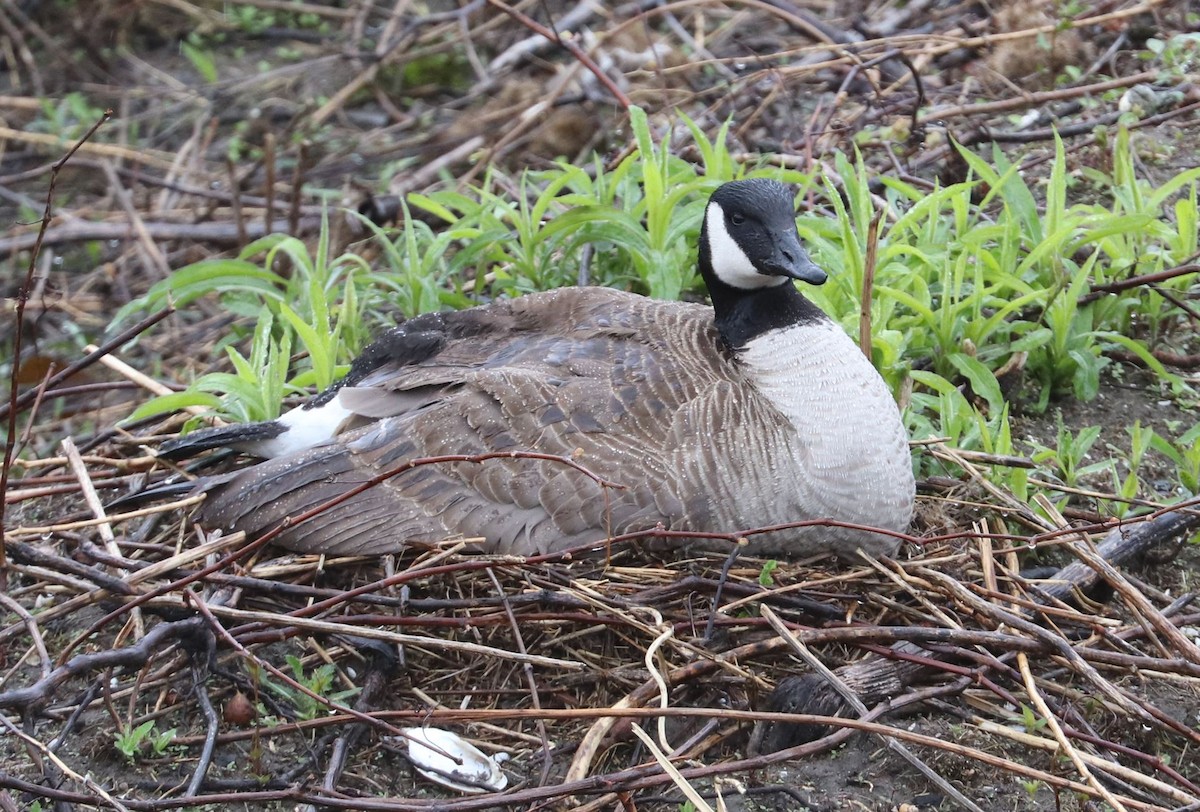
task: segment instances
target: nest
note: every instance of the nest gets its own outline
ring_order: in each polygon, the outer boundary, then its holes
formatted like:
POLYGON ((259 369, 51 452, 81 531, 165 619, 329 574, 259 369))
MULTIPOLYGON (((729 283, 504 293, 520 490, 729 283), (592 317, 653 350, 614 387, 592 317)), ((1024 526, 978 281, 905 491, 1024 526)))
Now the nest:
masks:
MULTIPOLYGON (((356 809, 481 809, 571 800, 582 809, 607 809, 636 791, 674 803, 750 789, 794 792, 772 770, 852 742, 887 743, 914 783, 976 809, 950 778, 969 765, 1130 810, 1176 809, 1200 802, 1200 788, 1182 772, 1198 737, 1193 693, 1200 670, 1192 596, 1173 600, 1116 567, 1200 526, 1200 514, 1186 506, 1121 525, 1064 526, 1016 537, 983 520, 969 532, 935 533, 934 524, 979 506, 956 495, 925 499, 925 538, 912 537, 898 560, 767 562, 737 555, 739 533, 729 534, 729 552, 670 559, 653 531, 537 559, 474 555, 468 538, 386 559, 283 555, 263 540, 207 535, 185 518, 197 498, 106 516, 94 487, 155 464, 133 439, 24 466, 72 469, 79 500, 14 491, 27 520, 38 500, 75 501, 84 512, 9 530, 8 591, 0 600, 13 618, 0 634, 8 656, 0 707, 11 714, 5 786, 48 800, 132 809, 281 802, 356 809), (414 725, 453 729, 487 753, 507 753, 508 790, 453 798, 410 769, 397 742, 414 725), (1020 559, 1030 551, 1071 563, 1039 579, 1021 570, 1020 559), (69 765, 87 759, 90 776, 69 765)), ((1028 521, 1028 505, 992 505, 1028 521)), ((952 451, 936 449, 973 471, 974 464, 952 451)))

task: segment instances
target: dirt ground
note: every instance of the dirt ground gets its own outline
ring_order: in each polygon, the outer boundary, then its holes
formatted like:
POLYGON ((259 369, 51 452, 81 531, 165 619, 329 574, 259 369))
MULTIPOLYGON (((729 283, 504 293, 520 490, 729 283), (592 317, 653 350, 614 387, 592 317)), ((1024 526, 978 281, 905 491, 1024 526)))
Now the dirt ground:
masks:
MULTIPOLYGON (((12 536, 0 655, 0 704, 14 724, 0 735, 0 809, 60 808, 413 809, 546 808, 569 797, 586 809, 684 811, 688 800, 624 726, 586 759, 587 777, 556 793, 597 714, 634 695, 634 708, 658 704, 645 654, 666 625, 676 634, 656 663, 673 675, 670 706, 728 712, 683 721, 674 741, 700 736, 679 767, 713 807, 750 812, 952 809, 961 805, 871 732, 781 762, 749 753, 752 722, 731 712, 769 711, 772 686, 809 668, 786 648, 740 649, 778 638, 751 603, 724 610, 712 636, 704 634, 724 557, 666 560, 635 545, 614 550, 612 562, 555 562, 422 574, 432 553, 381 562, 301 559, 271 550, 183 586, 179 581, 225 550, 138 581, 132 573, 198 544, 180 509, 120 526, 116 557, 93 525, 64 527, 88 514, 68 468, 12 468, 9 492, 52 489, 9 504, 4 530, 55 525, 55 531, 12 536), (312 687, 328 664, 322 696, 334 696, 397 725, 440 724, 513 756, 505 765, 513 798, 456 796, 419 777, 384 732, 357 730, 344 710, 296 713, 304 698, 285 677, 312 687), (201 593, 218 618, 138 651, 135 621, 116 611, 122 578, 141 590, 164 587, 139 620, 149 628, 201 617, 182 593, 201 593), (113 745, 116 733, 147 722, 175 737, 126 757, 113 745), (3 703, 74 656, 84 657, 50 694, 3 703), (526 666, 510 655, 524 651, 588 667, 526 666), (304 623, 306 605, 335 601, 317 620, 347 624, 334 630, 304 623), (365 640, 358 629, 426 637, 365 640), (18 611, 36 614, 43 653, 18 611), (236 694, 250 697, 251 719, 238 718, 236 694), (373 586, 361 599, 338 599, 348 588, 373 586), (182 794, 206 758, 204 783, 182 794), (344 770, 330 767, 337 747, 346 749, 344 770), (127 647, 128 661, 102 659, 127 647)), ((48 183, 47 167, 110 106, 116 115, 56 179, 56 218, 38 257, 37 285, 23 324, 22 391, 75 358, 124 305, 171 269, 236 248, 261 232, 268 207, 297 235, 313 238, 324 201, 349 204, 477 179, 488 161, 513 171, 618 154, 629 141, 622 108, 569 51, 490 3, 271 2, 0 0, 0 257, 6 298, 24 280, 48 183)), ((1197 2, 799 0, 794 3, 713 3, 597 5, 550 2, 513 4, 589 49, 613 82, 665 132, 677 107, 711 133, 729 118, 735 151, 815 172, 857 145, 873 172, 948 184, 963 173, 945 144, 950 136, 990 156, 992 139, 1035 175, 1054 146, 1048 125, 1054 113, 1076 167, 1106 160, 1103 132, 1145 67, 1148 43, 1199 30, 1197 2)), ((946 668, 875 700, 902 705, 879 722, 954 746, 909 745, 925 765, 985 811, 1114 809, 1097 784, 1139 810, 1197 809, 1200 662, 1153 624, 1169 607, 1194 645, 1200 548, 1186 544, 1175 554, 1121 568, 1155 610, 1098 595, 1090 625, 1064 608, 1064 630, 1025 649, 1041 686, 1080 749, 1149 775, 1153 782, 1115 772, 1089 784, 1066 754, 1036 749, 1054 738, 1041 720, 1029 718, 1014 646, 967 634, 1012 630, 926 571, 930 567, 961 583, 981 584, 994 549, 960 537, 907 548, 894 571, 822 561, 781 563, 773 584, 796 587, 762 594, 763 561, 737 561, 722 601, 757 595, 798 627, 830 667, 847 666, 895 642, 888 629, 925 626, 949 636, 928 641, 946 668), (1055 645, 1079 643, 1104 677, 1094 681, 1055 645), (849 618, 863 623, 862 640, 822 636, 849 618), (1029 768, 1017 775, 982 756, 1029 768)), ((179 424, 113 429, 146 394, 112 370, 94 364, 69 380, 82 388, 20 419, 26 458, 55 458, 63 437, 74 436, 97 477, 127 490, 144 471, 132 461, 179 424)), ((1125 449, 1134 419, 1172 437, 1196 422, 1195 401, 1163 395, 1147 374, 1123 364, 1089 404, 1066 399, 1016 421, 1021 454, 1054 444, 1058 427, 1104 426, 1101 444, 1125 449)), ((202 302, 119 350, 125 363, 173 386, 210 363, 206 349, 231 316, 202 302)), ((1185 64, 1175 100, 1137 125, 1146 174, 1163 179, 1195 164, 1197 75, 1185 64)), ((928 538, 1007 515, 993 494, 947 467, 945 481, 924 482, 917 533, 928 538)), ((1162 498, 1178 494, 1170 467, 1153 458, 1145 472, 1162 498)), ((0 323, 0 371, 8 376, 17 324, 0 323)), ((1071 503, 1085 525, 1098 503, 1082 496, 1071 503)), ((1064 566, 1071 558, 1052 545, 1039 563, 1064 566)))

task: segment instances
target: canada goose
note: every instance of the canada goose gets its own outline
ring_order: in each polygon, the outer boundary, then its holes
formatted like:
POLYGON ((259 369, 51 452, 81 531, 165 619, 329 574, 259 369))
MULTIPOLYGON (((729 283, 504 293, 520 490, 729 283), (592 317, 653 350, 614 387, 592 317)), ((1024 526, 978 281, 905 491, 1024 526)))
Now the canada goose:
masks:
MULTIPOLYGON (((598 287, 558 289, 454 312, 422 315, 391 329, 363 352, 341 383, 273 422, 198 431, 162 449, 167 456, 183 456, 205 448, 228 445, 268 459, 210 482, 197 518, 203 525, 257 534, 339 495, 358 483, 412 458, 516 450, 566 456, 624 489, 607 489, 559 461, 512 459, 426 465, 409 470, 281 533, 276 543, 296 551, 353 554, 396 552, 410 542, 430 543, 457 536, 486 539, 483 549, 522 556, 557 550, 660 524, 670 529, 729 532, 823 517, 902 532, 910 521, 915 491, 910 456, 897 406, 880 376, 842 329, 797 290, 793 279, 821 285, 826 278, 800 245, 790 191, 776 180, 752 179, 723 184, 710 197, 701 228, 698 263, 714 306, 663 301, 598 287)), ((798 556, 821 552, 894 554, 897 538, 850 528, 815 526, 760 534, 750 539, 753 552, 798 556)))

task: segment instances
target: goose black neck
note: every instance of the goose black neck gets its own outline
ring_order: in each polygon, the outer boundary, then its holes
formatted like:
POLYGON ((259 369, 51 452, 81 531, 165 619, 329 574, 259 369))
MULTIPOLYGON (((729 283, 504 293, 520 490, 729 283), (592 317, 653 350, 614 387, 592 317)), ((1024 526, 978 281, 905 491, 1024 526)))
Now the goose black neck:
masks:
POLYGON ((785 280, 783 284, 751 290, 732 287, 717 278, 702 249, 700 268, 706 283, 714 309, 715 325, 728 349, 741 350, 753 339, 769 331, 827 319, 826 314, 802 295, 790 280, 785 280))

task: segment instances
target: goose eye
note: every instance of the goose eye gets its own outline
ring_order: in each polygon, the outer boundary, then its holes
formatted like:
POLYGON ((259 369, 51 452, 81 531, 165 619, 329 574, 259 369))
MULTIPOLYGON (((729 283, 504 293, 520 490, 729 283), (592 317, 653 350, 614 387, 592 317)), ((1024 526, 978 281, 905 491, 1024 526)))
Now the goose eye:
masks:
POLYGON ((732 225, 736 226, 740 226, 744 224, 746 219, 742 213, 735 212, 730 215, 730 221, 732 225))

